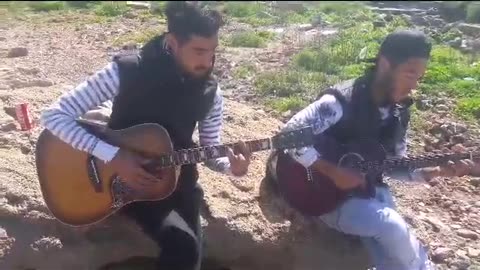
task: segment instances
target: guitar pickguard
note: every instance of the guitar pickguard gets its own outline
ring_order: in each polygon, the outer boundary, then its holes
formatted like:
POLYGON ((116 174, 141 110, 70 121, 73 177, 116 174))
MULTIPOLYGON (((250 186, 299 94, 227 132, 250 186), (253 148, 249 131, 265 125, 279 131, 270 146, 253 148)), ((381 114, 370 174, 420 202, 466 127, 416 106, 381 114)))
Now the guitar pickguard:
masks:
POLYGON ((126 204, 133 201, 134 199, 135 192, 133 188, 131 188, 127 185, 126 185, 124 181, 120 179, 120 177, 116 175, 113 175, 112 186, 112 192, 113 202, 111 208, 114 209, 118 209, 120 208, 126 204))

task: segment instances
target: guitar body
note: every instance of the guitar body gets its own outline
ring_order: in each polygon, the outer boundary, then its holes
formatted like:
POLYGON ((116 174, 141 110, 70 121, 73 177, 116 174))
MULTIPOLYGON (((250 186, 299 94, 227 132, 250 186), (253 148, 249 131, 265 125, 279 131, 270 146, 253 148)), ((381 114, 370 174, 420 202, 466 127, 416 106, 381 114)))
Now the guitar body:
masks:
MULTIPOLYGON (((61 140, 45 129, 41 134, 38 140, 36 150, 36 163, 38 177, 45 202, 52 213, 58 220, 69 225, 76 226, 92 224, 102 220, 115 212, 123 206, 134 201, 150 201, 163 199, 172 194, 176 187, 180 168, 176 167, 164 168, 154 174, 161 180, 146 191, 133 190, 117 177, 110 166, 86 153, 75 149, 61 140)), ((172 152, 173 148, 169 135, 164 128, 156 124, 144 124, 121 130, 111 130, 99 125, 90 126, 92 133, 112 144, 138 153, 146 157, 156 157, 162 154, 172 152)))
MULTIPOLYGON (((349 190, 347 191, 338 189, 330 178, 320 172, 309 170, 285 153, 279 151, 277 156, 275 170, 278 189, 285 200, 294 208, 303 214, 309 216, 319 216, 333 210, 346 199, 353 192, 359 192, 358 195, 369 197, 372 193, 373 185, 367 185, 370 187, 363 191, 349 190)), ((323 138, 321 143, 316 146, 320 151, 322 158, 341 167, 349 167, 356 162, 363 161, 383 161, 386 157, 386 153, 382 145, 371 141, 366 140, 360 143, 344 145, 337 143, 334 139, 328 138, 323 138)), ((375 181, 381 172, 373 172, 366 175, 367 181, 370 182, 375 181)))

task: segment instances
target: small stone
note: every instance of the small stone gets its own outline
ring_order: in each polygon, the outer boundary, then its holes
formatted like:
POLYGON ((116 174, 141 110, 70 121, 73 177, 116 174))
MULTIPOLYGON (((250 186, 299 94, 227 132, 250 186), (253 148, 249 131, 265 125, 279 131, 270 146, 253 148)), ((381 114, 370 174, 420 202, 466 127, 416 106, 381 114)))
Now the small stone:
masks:
POLYGON ((283 117, 285 118, 289 118, 293 116, 293 114, 291 110, 289 110, 283 113, 282 114, 283 117))
MULTIPOLYGON (((467 193, 471 191, 466 187, 464 186, 460 186, 456 188, 456 189, 460 191, 467 192, 467 193)), ((465 210, 461 209, 459 210, 463 211, 465 210)))
POLYGON ((22 47, 15 47, 17 48, 12 48, 8 53, 7 57, 10 58, 23 57, 28 55, 28 50, 26 48, 22 47))
POLYGON ((135 13, 131 12, 128 12, 123 15, 124 17, 129 19, 133 19, 137 18, 137 15, 135 13))
POLYGON ((459 259, 455 259, 450 265, 456 267, 456 269, 461 270, 468 270, 468 269, 471 264, 470 260, 467 258, 457 258, 459 259))
POLYGON ((432 225, 433 228, 435 232, 439 232, 439 231, 447 229, 446 228, 446 226, 439 220, 433 217, 428 217, 424 219, 426 220, 425 221, 432 225))
POLYGON ((453 224, 449 226, 453 229, 461 229, 461 226, 457 224, 453 224))
POLYGON ((469 248, 468 247, 467 252, 468 256, 471 258, 476 258, 480 256, 480 251, 479 249, 469 248))
POLYGON ((460 135, 455 135, 451 138, 451 142, 454 144, 460 144, 465 142, 466 141, 466 137, 465 139, 464 135, 458 134, 460 135))
POLYGON ((474 232, 470 230, 466 229, 460 229, 456 231, 459 236, 470 239, 474 240, 478 239, 478 235, 474 232))
POLYGON ((22 145, 20 148, 21 152, 26 155, 31 153, 31 149, 30 146, 26 145, 22 145))
POLYGON ((454 253, 452 249, 448 248, 440 247, 436 249, 435 249, 432 255, 433 255, 432 258, 434 262, 439 263, 445 262, 449 257, 453 256, 454 253))
MULTIPOLYGON (((475 187, 479 187, 480 185, 480 178, 471 178, 469 181, 469 183, 475 187)), ((479 207, 480 207, 480 202, 477 202, 475 205, 479 207)))
POLYGON ((455 253, 456 256, 464 258, 467 256, 467 251, 461 250, 457 250, 455 253))
POLYGON ((449 200, 445 200, 447 201, 444 201, 443 206, 445 208, 450 208, 451 205, 452 207, 453 203, 453 202, 449 200))
POLYGON ((62 242, 58 239, 53 237, 44 237, 40 239, 31 244, 32 249, 37 250, 44 250, 61 249, 63 246, 62 242))
POLYGON ((17 129, 17 127, 16 123, 12 121, 13 122, 7 123, 5 124, 0 126, 0 130, 6 132, 13 131, 17 129))
POLYGON ((7 239, 8 237, 6 230, 1 227, 0 228, 0 239, 7 239))

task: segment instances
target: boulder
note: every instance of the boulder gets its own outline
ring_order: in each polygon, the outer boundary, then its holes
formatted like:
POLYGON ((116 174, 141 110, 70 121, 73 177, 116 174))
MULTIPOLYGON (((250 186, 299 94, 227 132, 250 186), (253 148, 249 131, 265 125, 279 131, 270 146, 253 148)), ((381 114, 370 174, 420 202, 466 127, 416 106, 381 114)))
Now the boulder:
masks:
POLYGON ((459 30, 463 33, 467 35, 474 36, 478 36, 480 33, 480 25, 474 24, 462 23, 458 25, 459 30))
MULTIPOLYGON (((288 207, 262 180, 264 173, 264 163, 268 153, 256 153, 252 158, 251 168, 247 176, 242 178, 232 178, 213 172, 199 164, 200 181, 205 191, 205 206, 202 212, 202 224, 205 234, 205 255, 233 270, 247 269, 251 270, 270 269, 282 270, 301 269, 365 269, 369 266, 368 257, 358 241, 328 229, 320 223, 303 217, 288 207)), ((126 260, 140 269, 147 269, 138 259, 135 264, 129 259, 150 258, 158 253, 158 248, 133 222, 120 215, 114 215, 99 223, 85 228, 74 228, 58 222, 50 213, 44 202, 38 184, 33 153, 23 154, 19 147, 1 148, 0 149, 0 230, 0 269, 23 270, 73 270, 128 269, 126 260)), ((274 135, 281 123, 239 103, 226 100, 226 108, 224 138, 225 142, 263 138, 274 135), (241 120, 249 124, 240 126, 241 120)), ((22 145, 32 145, 41 130, 37 128, 31 135, 25 136, 16 130, 5 132, 12 135, 3 144, 22 145)), ((108 104, 99 109, 108 109, 108 104)))

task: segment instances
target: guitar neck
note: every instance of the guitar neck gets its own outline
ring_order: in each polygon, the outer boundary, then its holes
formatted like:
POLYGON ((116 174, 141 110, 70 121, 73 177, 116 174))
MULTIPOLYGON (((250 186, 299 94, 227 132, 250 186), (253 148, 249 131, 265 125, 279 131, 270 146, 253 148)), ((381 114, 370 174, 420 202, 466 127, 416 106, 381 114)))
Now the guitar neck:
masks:
POLYGON ((373 170, 378 171, 387 171, 396 168, 403 168, 414 169, 437 166, 445 164, 449 161, 457 161, 465 159, 478 159, 480 154, 466 153, 451 153, 449 154, 430 154, 422 155, 414 157, 400 158, 394 158, 385 160, 381 162, 363 162, 359 164, 362 171, 369 171, 373 170))
MULTIPOLYGON (((230 148, 235 152, 239 151, 240 146, 237 142, 233 144, 227 144, 211 146, 207 146, 195 148, 180 150, 174 152, 170 154, 166 155, 160 157, 160 163, 162 167, 173 166, 178 166, 182 165, 199 163, 204 162, 208 160, 226 157, 228 152, 228 148, 230 148)), ((262 139, 258 140, 254 140, 245 142, 246 146, 252 153, 255 152, 267 150, 272 149, 272 143, 271 139, 262 139)))

